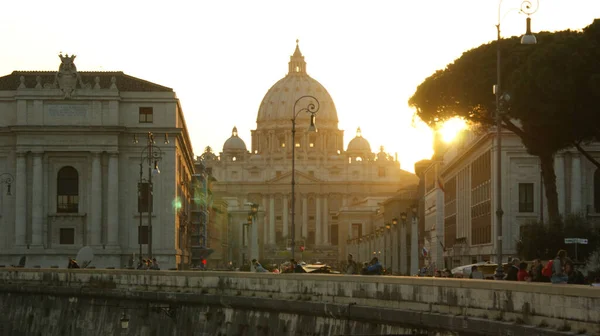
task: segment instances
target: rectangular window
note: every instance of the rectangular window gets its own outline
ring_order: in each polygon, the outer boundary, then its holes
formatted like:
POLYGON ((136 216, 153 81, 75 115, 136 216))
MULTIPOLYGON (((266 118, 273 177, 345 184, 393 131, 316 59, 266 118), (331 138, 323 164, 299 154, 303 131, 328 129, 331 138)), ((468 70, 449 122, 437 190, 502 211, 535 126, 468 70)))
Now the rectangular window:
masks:
POLYGON ((147 244, 148 242, 148 226, 144 226, 146 225, 142 226, 138 226, 138 244, 147 244))
POLYGON ((385 177, 386 175, 386 168, 384 167, 379 167, 378 170, 378 177, 385 177))
POLYGON ((60 228, 59 233, 59 243, 63 245, 71 245, 75 244, 75 229, 73 228, 60 228))
POLYGON ((151 107, 139 107, 139 123, 153 123, 153 108, 151 107))
POLYGON ((534 212, 534 183, 519 183, 519 212, 534 212))

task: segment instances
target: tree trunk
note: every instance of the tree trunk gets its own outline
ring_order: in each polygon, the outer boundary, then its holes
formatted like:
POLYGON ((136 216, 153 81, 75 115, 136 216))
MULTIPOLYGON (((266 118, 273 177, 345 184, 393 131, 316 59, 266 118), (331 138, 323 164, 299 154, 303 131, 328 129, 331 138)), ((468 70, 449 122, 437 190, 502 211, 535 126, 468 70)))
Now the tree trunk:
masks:
POLYGON ((600 169, 600 162, 599 162, 595 159, 585 150, 577 143, 574 144, 574 145, 577 150, 585 157, 589 160, 588 161, 595 165, 596 167, 600 169))
POLYGON ((558 197, 556 185, 556 177, 554 169, 554 159, 552 153, 547 153, 539 155, 540 160, 544 186, 545 190, 549 220, 549 225, 560 225, 560 215, 559 210, 558 197))

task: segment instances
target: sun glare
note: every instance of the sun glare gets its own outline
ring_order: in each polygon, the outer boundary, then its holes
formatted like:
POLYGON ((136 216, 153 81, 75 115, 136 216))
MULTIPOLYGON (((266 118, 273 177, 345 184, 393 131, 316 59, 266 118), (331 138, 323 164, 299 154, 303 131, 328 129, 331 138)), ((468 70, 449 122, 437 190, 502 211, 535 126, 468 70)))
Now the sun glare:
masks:
POLYGON ((441 126, 440 131, 443 141, 448 143, 454 140, 454 139, 459 132, 467 128, 467 123, 463 120, 459 118, 453 118, 448 120, 441 126))

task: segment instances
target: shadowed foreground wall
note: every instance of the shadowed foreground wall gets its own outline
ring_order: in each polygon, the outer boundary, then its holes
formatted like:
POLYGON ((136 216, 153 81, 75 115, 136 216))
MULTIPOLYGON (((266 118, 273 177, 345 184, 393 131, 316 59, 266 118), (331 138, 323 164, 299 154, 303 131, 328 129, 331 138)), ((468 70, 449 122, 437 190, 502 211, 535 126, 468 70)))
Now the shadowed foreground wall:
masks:
POLYGON ((218 272, 181 272, 116 270, 0 269, 0 335, 278 335, 305 335, 414 334, 418 331, 425 334, 496 335, 559 335, 559 329, 593 335, 600 335, 600 290, 590 287, 448 279, 298 274, 269 274, 218 272), (130 328, 125 332, 120 329, 119 321, 123 312, 130 318, 130 328))

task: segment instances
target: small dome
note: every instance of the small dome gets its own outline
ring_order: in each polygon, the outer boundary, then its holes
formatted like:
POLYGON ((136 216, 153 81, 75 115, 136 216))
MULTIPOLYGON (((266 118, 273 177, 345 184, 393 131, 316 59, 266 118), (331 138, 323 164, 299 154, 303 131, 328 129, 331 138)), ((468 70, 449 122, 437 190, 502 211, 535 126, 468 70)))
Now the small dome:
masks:
POLYGON ((230 151, 246 151, 246 147, 245 143, 242 139, 238 137, 238 134, 237 127, 233 127, 232 134, 230 138, 226 140, 223 146, 223 152, 230 151))
POLYGON ((362 136, 360 126, 357 130, 356 137, 350 141, 347 148, 347 152, 371 152, 371 148, 369 142, 364 138, 362 136))

